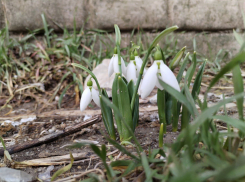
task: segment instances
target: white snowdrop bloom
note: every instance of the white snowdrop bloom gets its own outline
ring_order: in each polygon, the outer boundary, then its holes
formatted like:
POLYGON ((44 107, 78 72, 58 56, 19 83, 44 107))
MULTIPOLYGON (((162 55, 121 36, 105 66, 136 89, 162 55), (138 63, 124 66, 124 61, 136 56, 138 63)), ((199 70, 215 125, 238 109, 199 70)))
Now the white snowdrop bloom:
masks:
MULTIPOLYGON (((156 56, 157 50, 154 56, 155 58, 155 60, 151 67, 147 70, 144 77, 142 81, 140 90, 141 96, 142 99, 146 98, 151 92, 154 88, 156 85, 159 89, 163 90, 163 88, 160 84, 158 80, 158 75, 161 80, 175 89, 180 92, 180 88, 177 80, 173 72, 164 64, 163 60, 156 59, 158 57, 156 56)), ((157 56, 161 58, 159 59, 162 59, 162 56, 157 56)))
POLYGON ((127 67, 126 78, 129 83, 132 79, 135 85, 136 84, 137 78, 138 77, 137 72, 138 69, 137 66, 135 59, 135 56, 133 54, 132 52, 130 56, 130 61, 127 67))
MULTIPOLYGON (((118 55, 116 51, 116 49, 114 49, 114 54, 110 61, 108 71, 109 78, 114 72, 116 73, 120 73, 119 69, 118 60, 118 55)), ((121 64, 122 74, 126 75, 126 66, 124 61, 122 57, 121 58, 121 64)))
MULTIPOLYGON (((135 56, 136 67, 137 75, 138 78, 139 74, 141 67, 143 63, 142 59, 138 56, 135 56)), ((144 71, 145 73, 145 70, 144 71)))
POLYGON ((92 87, 92 82, 90 79, 87 83, 87 86, 85 90, 83 91, 82 96, 80 102, 80 110, 83 111, 84 111, 89 104, 92 100, 93 98, 93 100, 96 104, 97 105, 100 107, 100 103, 99 92, 92 87))
MULTIPOLYGON (((136 68, 137 74, 137 78, 139 75, 139 74, 141 67, 143 63, 142 59, 138 56, 138 53, 136 49, 135 49, 134 53, 136 65, 137 70, 136 68)), ((146 68, 144 68, 143 75, 144 76, 146 72, 146 68)))

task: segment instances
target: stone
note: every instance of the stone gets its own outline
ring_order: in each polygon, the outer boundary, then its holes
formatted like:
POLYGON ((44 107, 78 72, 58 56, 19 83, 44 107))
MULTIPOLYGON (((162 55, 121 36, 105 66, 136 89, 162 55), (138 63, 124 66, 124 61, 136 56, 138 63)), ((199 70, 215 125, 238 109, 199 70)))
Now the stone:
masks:
POLYGON ((59 26, 63 27, 61 28, 73 29, 73 21, 75 17, 77 28, 80 28, 84 25, 85 19, 84 0, 75 0, 71 1, 61 0, 14 0, 8 1, 10 0, 2 0, 2 4, 6 11, 5 16, 9 24, 9 31, 21 31, 32 30, 40 28, 43 28, 43 22, 41 16, 42 12, 45 14, 46 20, 51 27, 57 30, 60 30, 59 26))
POLYGON ((19 170, 17 170, 5 167, 1 167, 3 168, 0 168, 0 181, 13 182, 13 181, 18 182, 27 182, 32 181, 34 180, 33 176, 23 171, 19 170))
POLYGON ((245 0, 224 0, 220 1, 214 0, 186 0, 182 1, 178 0, 169 0, 169 18, 171 22, 171 25, 178 25, 182 29, 187 30, 185 29, 192 30, 224 30, 238 28, 244 28, 243 20, 242 16, 242 12, 245 8, 245 0))
MULTIPOLYGON (((110 61, 110 59, 104 59, 101 64, 98 65, 93 71, 94 74, 98 80, 99 83, 101 88, 105 88, 109 97, 111 97, 111 93, 113 81, 115 76, 115 74, 111 75, 111 77, 108 76, 108 69, 110 61)), ((93 82, 93 87, 98 90, 96 83, 94 80, 95 79, 91 79, 93 82)), ((87 81, 89 80, 90 76, 88 76, 85 81, 84 85, 85 89, 87 85, 87 81)))

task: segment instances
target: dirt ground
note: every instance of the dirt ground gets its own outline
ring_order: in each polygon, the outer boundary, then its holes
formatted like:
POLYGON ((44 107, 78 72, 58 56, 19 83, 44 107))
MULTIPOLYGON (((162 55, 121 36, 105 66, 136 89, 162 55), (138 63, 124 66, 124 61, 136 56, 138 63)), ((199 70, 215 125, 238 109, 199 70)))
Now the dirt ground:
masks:
MULTIPOLYGON (((107 146, 108 160, 127 159, 126 155, 120 153, 118 150, 108 143, 102 133, 107 134, 103 123, 100 118, 100 109, 93 104, 87 109, 91 114, 85 115, 79 111, 79 107, 75 105, 74 96, 65 98, 62 105, 63 109, 58 112, 67 114, 56 115, 55 112, 57 111, 55 107, 48 107, 43 109, 42 113, 37 113, 38 103, 28 97, 22 102, 14 108, 12 112, 7 116, 3 116, 7 111, 8 109, 1 111, 0 124, 5 120, 14 120, 19 121, 24 116, 36 116, 36 119, 21 124, 17 126, 2 124, 0 127, 0 133, 4 140, 7 148, 17 145, 22 145, 50 134, 53 134, 75 126, 83 122, 91 120, 91 118, 98 118, 95 123, 81 129, 77 132, 61 137, 51 142, 49 142, 14 153, 11 156, 13 160, 18 162, 31 160, 34 159, 41 159, 66 155, 71 152, 80 155, 75 160, 71 169, 69 172, 59 177, 65 177, 75 173, 80 172, 98 167, 104 169, 97 157, 92 151, 89 146, 84 146, 80 148, 72 149, 65 147, 68 145, 74 144, 74 142, 85 141, 95 142, 99 145, 105 144, 107 146)), ((158 147, 159 122, 156 104, 151 102, 148 98, 148 100, 141 100, 140 109, 141 107, 139 124, 135 132, 136 137, 145 151, 158 147)), ((50 160, 50 163, 39 165, 36 164, 20 169, 36 177, 40 174, 45 172, 48 166, 50 166, 52 162, 57 162, 52 171, 51 175, 66 164, 69 164, 70 160, 69 157, 65 157, 60 160, 50 160)), ((225 93, 225 97, 230 97, 233 91, 230 87, 229 81, 224 83, 220 83, 216 86, 219 88, 214 88, 209 95, 209 105, 219 101, 222 93, 225 93)), ((164 136, 164 143, 172 143, 177 137, 179 132, 171 132, 172 130, 171 126, 167 126, 167 132, 164 136)), ((235 103, 232 103, 227 109, 229 114, 237 118, 237 112, 235 107, 235 103)), ((206 89, 205 81, 207 82, 211 79, 207 77, 202 86, 200 95, 202 96, 206 89)), ((130 145, 126 147, 134 153, 136 152, 135 148, 130 145)), ((221 122, 217 126, 224 129, 225 127, 221 122)), ((0 163, 4 163, 3 155, 0 158, 0 163)), ((150 97, 156 93, 156 90, 153 91, 150 97)), ((0 145, 0 150, 4 149, 0 145)), ((222 115, 222 108, 220 111, 222 115)))

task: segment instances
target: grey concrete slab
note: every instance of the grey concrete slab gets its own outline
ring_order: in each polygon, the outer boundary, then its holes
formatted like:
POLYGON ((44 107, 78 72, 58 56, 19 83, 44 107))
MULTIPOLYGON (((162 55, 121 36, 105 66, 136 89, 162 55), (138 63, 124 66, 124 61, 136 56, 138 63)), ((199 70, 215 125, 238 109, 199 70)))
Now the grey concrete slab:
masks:
POLYGON ((44 13, 49 25, 54 28, 58 30, 59 29, 59 25, 64 28, 65 26, 69 29, 73 29, 73 21, 75 16, 77 27, 81 28, 84 23, 85 14, 86 14, 84 7, 84 2, 86 1, 80 0, 81 1, 75 0, 68 1, 66 0, 9 0, 2 0, 2 3, 6 10, 5 16, 9 24, 9 31, 24 31, 28 29, 32 30, 43 27, 43 23, 41 18, 41 14, 44 13))
POLYGON ((244 28, 242 13, 245 9, 245 0, 180 0, 169 0, 169 18, 172 25, 177 25, 183 29, 206 30, 220 30, 238 28, 244 28))
POLYGON ((153 0, 155 1, 149 0, 92 0, 88 2, 88 7, 89 11, 88 16, 88 24, 90 28, 110 29, 114 27, 114 24, 118 24, 121 29, 131 29, 140 27, 141 28, 154 29, 166 27, 169 22, 167 13, 168 9, 168 5, 167 0, 153 0))

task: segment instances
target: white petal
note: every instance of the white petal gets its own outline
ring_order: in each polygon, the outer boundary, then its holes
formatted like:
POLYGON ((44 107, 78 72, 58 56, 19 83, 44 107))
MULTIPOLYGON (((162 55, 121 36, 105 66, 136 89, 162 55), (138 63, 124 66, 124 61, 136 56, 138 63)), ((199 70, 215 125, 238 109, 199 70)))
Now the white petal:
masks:
POLYGON ((141 94, 141 98, 143 99, 147 97, 151 92, 155 86, 156 85, 157 77, 157 70, 158 68, 154 61, 152 66, 148 69, 142 81, 140 92, 141 94))
POLYGON ((161 77, 164 82, 169 85, 175 89, 180 92, 180 88, 177 80, 175 76, 171 70, 162 62, 161 61, 160 69, 161 77))
POLYGON ((133 62, 134 61, 130 61, 127 67, 127 71, 126 78, 129 83, 131 79, 132 81, 133 79, 134 84, 136 84, 136 68, 133 62))
MULTIPOLYGON (((164 88, 163 88, 158 80, 157 78, 156 85, 160 90, 164 90, 164 88)), ((160 77, 159 77, 160 79, 162 78, 160 77)))
POLYGON ((113 64, 115 56, 113 54, 113 56, 110 61, 108 69, 108 73, 109 77, 113 74, 113 69, 114 71, 113 66, 113 64))
POLYGON ((93 100, 97 105, 98 106, 100 107, 100 103, 99 92, 93 88, 92 89, 92 98, 93 100))
POLYGON ((137 71, 137 78, 139 75, 139 73, 143 62, 141 58, 139 56, 135 56, 136 65, 137 71))
POLYGON ((136 76, 138 79, 139 75, 139 74, 141 67, 139 67, 136 63, 136 76))
POLYGON ((138 56, 135 56, 135 58, 136 64, 140 66, 140 68, 143 62, 142 59, 138 56))
POLYGON ((80 110, 83 111, 85 110, 88 105, 91 101, 92 100, 92 96, 91 91, 89 87, 88 87, 83 91, 82 96, 80 102, 80 110))
POLYGON ((113 64, 113 68, 115 73, 119 73, 118 59, 118 55, 116 53, 114 59, 113 64))
POLYGON ((124 74, 126 77, 127 69, 127 68, 124 61, 122 57, 121 58, 121 62, 122 74, 124 74))

